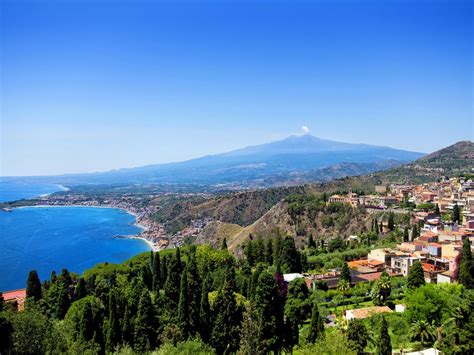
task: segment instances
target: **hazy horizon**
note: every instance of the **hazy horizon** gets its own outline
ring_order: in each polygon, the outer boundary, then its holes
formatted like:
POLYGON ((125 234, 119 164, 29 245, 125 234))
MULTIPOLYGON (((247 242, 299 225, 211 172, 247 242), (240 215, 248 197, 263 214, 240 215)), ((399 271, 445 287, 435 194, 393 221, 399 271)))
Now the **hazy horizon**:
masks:
POLYGON ((472 3, 468 1, 409 2, 398 0, 379 2, 369 1, 284 1, 271 4, 267 1, 218 3, 214 1, 107 2, 7 1, 1 3, 2 61, 0 176, 31 176, 94 172, 187 160, 282 139, 290 135, 305 133, 301 127, 305 125, 313 136, 329 140, 386 146, 405 150, 429 153, 463 140, 474 140, 472 105, 472 3))

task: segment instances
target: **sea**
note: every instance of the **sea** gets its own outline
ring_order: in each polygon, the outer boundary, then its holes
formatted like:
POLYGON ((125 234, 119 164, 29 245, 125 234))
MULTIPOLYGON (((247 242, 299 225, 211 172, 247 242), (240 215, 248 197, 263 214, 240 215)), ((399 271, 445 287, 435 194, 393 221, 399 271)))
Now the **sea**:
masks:
MULTIPOLYGON (((122 262, 137 254, 150 250, 149 244, 140 239, 118 238, 115 236, 129 236, 137 234, 142 230, 135 225, 135 217, 120 209, 89 207, 23 207, 14 209, 10 212, 0 211, 0 291, 4 291, 24 288, 30 270, 36 270, 41 280, 48 279, 53 270, 60 274, 62 267, 79 274, 98 263, 105 262, 115 263, 122 262)), ((0 182, 1 197, 7 201, 23 198, 29 198, 60 190, 60 186, 53 187, 41 185, 35 192, 34 186, 26 187, 21 185, 17 192, 10 190, 5 194, 7 187, 0 182)), ((8 184, 10 189, 14 185, 8 184)))

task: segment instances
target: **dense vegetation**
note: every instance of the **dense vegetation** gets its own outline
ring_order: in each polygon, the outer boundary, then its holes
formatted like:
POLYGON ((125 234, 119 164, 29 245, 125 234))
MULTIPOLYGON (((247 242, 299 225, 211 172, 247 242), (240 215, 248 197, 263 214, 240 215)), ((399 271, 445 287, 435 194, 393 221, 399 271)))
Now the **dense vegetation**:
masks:
MULTIPOLYGON (((100 264, 79 276, 64 270, 58 275, 53 272, 50 279, 41 284, 35 271, 31 271, 27 283, 27 301, 25 311, 17 312, 0 302, 1 353, 41 354, 46 353, 146 353, 154 351, 158 354, 191 353, 224 353, 259 354, 286 352, 335 354, 373 352, 386 355, 391 349, 418 349, 434 345, 448 353, 469 354, 473 349, 474 324, 472 278, 473 259, 467 247, 461 261, 462 285, 425 285, 418 268, 414 267, 407 278, 391 278, 385 274, 380 280, 351 286, 348 266, 342 268, 342 274, 337 289, 329 289, 321 283, 312 291, 301 278, 286 284, 283 280, 282 272, 297 272, 307 270, 306 255, 319 246, 310 245, 303 251, 297 249, 292 238, 286 237, 264 242, 258 238, 247 245, 244 260, 235 259, 228 251, 224 239, 220 250, 204 245, 140 255, 123 264, 100 264), (375 316, 364 320, 347 322, 341 316, 343 310, 364 305, 393 305, 404 302, 407 312, 375 316), (337 317, 334 327, 325 326, 329 314, 337 317)), ((335 243, 325 255, 332 257, 352 250, 350 245, 335 243)))

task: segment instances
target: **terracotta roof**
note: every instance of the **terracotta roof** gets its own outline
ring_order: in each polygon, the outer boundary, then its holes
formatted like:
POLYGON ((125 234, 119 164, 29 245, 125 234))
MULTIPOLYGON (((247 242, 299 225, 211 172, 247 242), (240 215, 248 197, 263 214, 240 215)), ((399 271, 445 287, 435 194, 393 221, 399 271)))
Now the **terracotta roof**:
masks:
POLYGON ((349 311, 346 312, 346 316, 348 312, 351 312, 354 317, 354 318, 361 319, 367 318, 373 315, 374 314, 392 312, 392 311, 389 307, 385 306, 373 306, 375 307, 370 307, 357 309, 353 309, 349 311))
POLYGON ((3 293, 3 297, 5 301, 15 300, 19 298, 25 298, 26 296, 26 289, 22 289, 18 290, 8 291, 3 293))
POLYGON ((386 264, 382 261, 376 260, 372 260, 367 264, 372 265, 379 265, 386 264))

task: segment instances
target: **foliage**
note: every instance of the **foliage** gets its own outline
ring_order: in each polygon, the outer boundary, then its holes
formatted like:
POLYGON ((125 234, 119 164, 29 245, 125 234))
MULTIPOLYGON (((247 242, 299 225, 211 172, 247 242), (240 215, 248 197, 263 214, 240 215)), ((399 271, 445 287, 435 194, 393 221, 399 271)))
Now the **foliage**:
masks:
POLYGON ((425 284, 424 273, 422 265, 419 261, 415 261, 411 267, 408 273, 407 278, 407 286, 410 288, 416 288, 421 286, 425 284))

